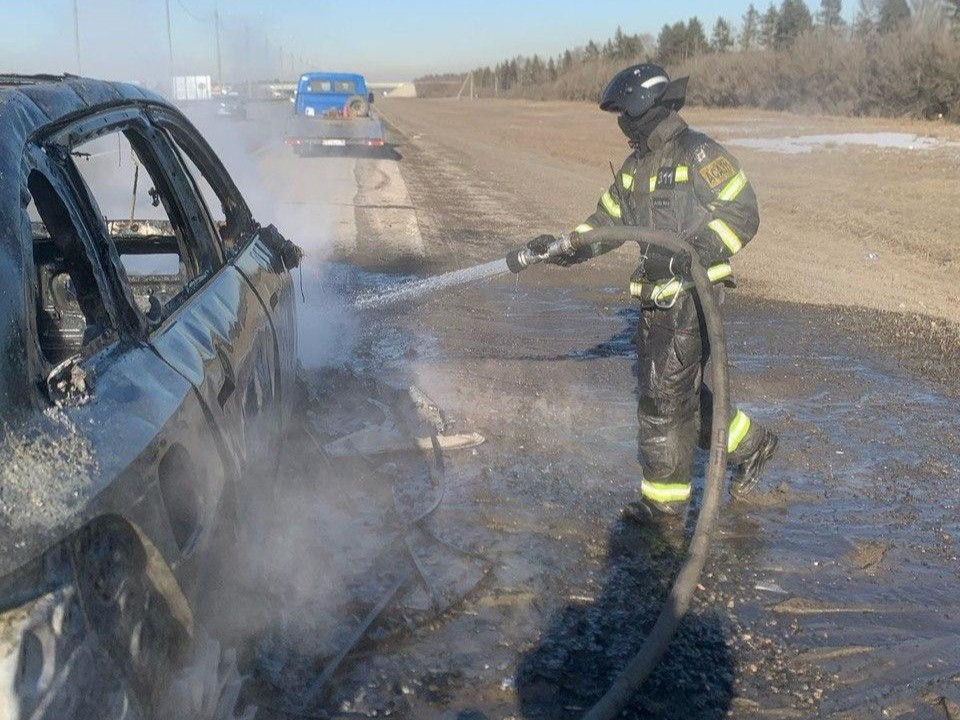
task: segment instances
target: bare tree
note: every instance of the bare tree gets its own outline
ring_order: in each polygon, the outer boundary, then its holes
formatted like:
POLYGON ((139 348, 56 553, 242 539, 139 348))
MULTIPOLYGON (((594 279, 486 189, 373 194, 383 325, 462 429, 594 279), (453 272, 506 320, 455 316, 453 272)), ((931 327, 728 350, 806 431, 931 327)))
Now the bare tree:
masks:
MULTIPOLYGON (((914 25, 928 30, 936 28, 943 24, 945 20, 948 20, 948 11, 951 4, 951 0, 911 0, 910 4, 913 17, 913 21, 914 25)), ((960 8, 960 0, 956 0, 956 6, 960 8)))

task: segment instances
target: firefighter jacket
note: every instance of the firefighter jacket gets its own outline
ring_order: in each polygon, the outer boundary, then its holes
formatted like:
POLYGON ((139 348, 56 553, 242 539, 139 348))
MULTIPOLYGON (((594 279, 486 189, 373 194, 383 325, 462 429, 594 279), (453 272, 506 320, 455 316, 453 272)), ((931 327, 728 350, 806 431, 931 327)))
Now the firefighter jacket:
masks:
MULTIPOLYGON (((574 230, 589 239, 589 232, 596 228, 622 225, 646 227, 673 232, 690 241, 708 270, 708 274, 713 282, 728 281, 733 271, 728 260, 755 236, 759 226, 757 198, 738 161, 717 143, 705 135, 691 130, 678 114, 672 112, 651 134, 645 145, 629 155, 608 191, 603 194, 594 213, 574 230)), ((679 278, 670 279, 645 277, 641 267, 631 280, 631 293, 650 305, 667 304, 692 283, 679 278)), ((616 245, 594 243, 579 253, 573 262, 580 262, 613 249, 616 245)))

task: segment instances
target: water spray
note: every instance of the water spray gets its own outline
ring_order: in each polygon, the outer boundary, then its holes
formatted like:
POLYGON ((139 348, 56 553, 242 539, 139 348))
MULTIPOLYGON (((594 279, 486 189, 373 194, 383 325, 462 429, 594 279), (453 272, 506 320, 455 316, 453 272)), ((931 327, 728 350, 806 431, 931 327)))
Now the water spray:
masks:
POLYGON ((355 300, 355 307, 359 310, 376 309, 402 301, 416 299, 443 289, 491 278, 510 272, 509 260, 499 259, 494 261, 428 278, 398 284, 385 290, 364 295, 355 300))
MULTIPOLYGON (((685 560, 672 587, 666 603, 644 644, 623 669, 604 696, 583 715, 583 720, 612 720, 620 714, 652 672, 666 651, 681 620, 689 608, 703 569, 718 514, 727 461, 727 425, 729 417, 729 398, 728 361, 720 312, 707 271, 700 263, 690 261, 689 272, 700 301, 712 354, 712 388, 714 395, 713 426, 703 502, 685 560)), ((548 247, 545 253, 538 254, 527 248, 514 251, 505 258, 511 272, 518 273, 531 266, 559 257, 568 256, 596 242, 615 244, 635 242, 643 246, 660 247, 684 259, 698 257, 688 242, 669 233, 634 227, 601 228, 559 239, 548 247)))

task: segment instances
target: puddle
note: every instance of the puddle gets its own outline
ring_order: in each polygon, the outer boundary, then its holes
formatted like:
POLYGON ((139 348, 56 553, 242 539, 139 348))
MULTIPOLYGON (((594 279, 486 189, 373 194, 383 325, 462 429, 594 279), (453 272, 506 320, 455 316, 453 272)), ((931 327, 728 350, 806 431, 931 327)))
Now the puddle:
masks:
POLYGON ((920 136, 908 133, 843 133, 833 134, 775 137, 771 138, 736 138, 728 140, 725 144, 781 154, 807 154, 817 150, 830 149, 838 147, 862 147, 886 150, 927 151, 949 148, 960 149, 960 143, 946 141, 927 136, 920 136))

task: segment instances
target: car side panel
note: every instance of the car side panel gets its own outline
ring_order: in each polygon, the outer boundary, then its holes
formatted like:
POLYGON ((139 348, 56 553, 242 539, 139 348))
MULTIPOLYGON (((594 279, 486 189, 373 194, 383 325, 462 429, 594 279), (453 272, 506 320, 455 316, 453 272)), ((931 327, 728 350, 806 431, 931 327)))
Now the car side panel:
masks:
POLYGON ((262 230, 257 232, 249 242, 236 256, 234 263, 253 288, 267 309, 275 333, 277 360, 275 378, 280 416, 281 431, 287 427, 292 411, 297 365, 296 293, 291 273, 281 267, 273 251, 267 243, 262 230))
MULTIPOLYGON (((33 452, 30 472, 18 489, 15 515, 0 516, 0 537, 10 538, 0 559, 0 577, 18 567, 100 514, 114 514, 131 518, 147 532, 172 566, 179 564, 184 549, 176 543, 158 484, 160 463, 171 447, 180 445, 193 459, 199 481, 196 494, 201 504, 198 526, 211 526, 225 483, 224 463, 217 437, 202 410, 194 389, 150 348, 140 344, 124 347, 116 346, 103 351, 82 365, 92 388, 85 403, 40 415, 30 427, 21 428, 25 452, 33 452), (42 446, 28 439, 37 432, 43 436, 42 446)), ((192 542, 199 545, 202 532, 192 542)))
POLYGON ((228 264, 200 289, 152 335, 151 342, 161 356, 196 388, 213 422, 221 429, 238 477, 255 465, 266 462, 266 456, 275 453, 279 438, 279 422, 275 412, 277 389, 275 370, 277 362, 275 336, 265 308, 249 283, 233 264, 228 264))

